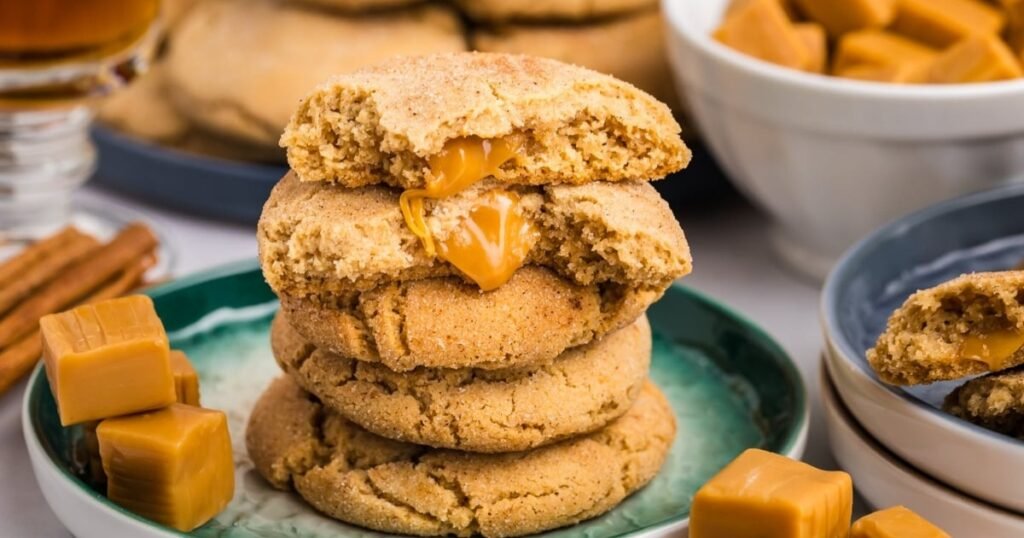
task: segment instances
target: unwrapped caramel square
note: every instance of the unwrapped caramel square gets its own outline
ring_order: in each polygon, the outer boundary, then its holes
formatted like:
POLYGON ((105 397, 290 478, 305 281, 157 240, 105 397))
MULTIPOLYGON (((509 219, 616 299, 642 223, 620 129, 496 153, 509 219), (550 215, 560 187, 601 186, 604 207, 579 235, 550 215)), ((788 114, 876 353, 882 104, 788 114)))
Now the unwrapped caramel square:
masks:
POLYGON ((846 34, 839 40, 835 56, 833 68, 836 73, 858 65, 884 66, 922 65, 935 59, 938 54, 937 50, 897 34, 883 30, 864 30, 846 34))
POLYGON ((852 481, 847 473, 822 471, 804 463, 758 449, 750 449, 743 453, 701 488, 696 494, 692 503, 689 534, 690 538, 846 538, 849 532, 852 507, 852 481))
POLYGON ((856 521, 852 526, 850 538, 951 538, 950 535, 914 512, 902 506, 897 506, 870 514, 856 521))
POLYGON ((198 376, 191 363, 184 352, 177 350, 171 350, 169 355, 172 372, 174 379, 177 402, 189 405, 200 406, 200 388, 198 376))
POLYGON ((830 36, 838 37, 848 32, 858 30, 870 28, 880 28, 889 24, 895 16, 897 0, 795 0, 799 8, 810 20, 822 24, 830 36))
POLYGON ((987 36, 998 36, 1006 23, 1006 16, 997 8, 981 0, 900 0, 899 9, 891 30, 923 43, 940 48, 949 46, 967 37, 980 35, 987 36))
POLYGON ((155 311, 151 299, 145 296, 132 296, 79 307, 66 312, 43 317, 40 321, 45 367, 63 426, 162 407, 175 402, 175 386, 170 364, 168 340, 162 324, 155 311))
POLYGON ((727 13, 724 21, 714 33, 714 39, 742 53, 776 64, 797 69, 807 69, 813 58, 779 0, 745 0, 733 6, 727 13))
POLYGON ((161 410, 104 420, 96 429, 103 469, 107 477, 108 498, 113 502, 135 513, 181 531, 188 532, 202 525, 224 509, 234 493, 234 466, 226 416, 223 412, 181 404, 174 404, 161 410))
POLYGON ((938 55, 934 61, 929 64, 922 77, 923 82, 940 84, 986 82, 1016 79, 1023 75, 1020 63, 1006 44, 996 35, 968 37, 938 55))

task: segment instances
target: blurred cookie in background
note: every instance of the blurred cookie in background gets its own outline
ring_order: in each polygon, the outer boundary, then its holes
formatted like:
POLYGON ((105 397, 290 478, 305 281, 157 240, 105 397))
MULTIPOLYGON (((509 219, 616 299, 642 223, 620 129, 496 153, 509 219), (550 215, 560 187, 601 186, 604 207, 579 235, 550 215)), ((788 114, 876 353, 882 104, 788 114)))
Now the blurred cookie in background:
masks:
POLYGON ((471 33, 471 45, 476 51, 518 53, 546 57, 586 67, 628 81, 678 110, 679 106, 665 52, 662 18, 658 9, 652 9, 628 14, 619 18, 604 19, 582 24, 542 23, 527 24, 513 23, 474 29, 471 33))
POLYGON ((472 19, 479 22, 540 21, 549 22, 554 20, 575 22, 618 15, 648 8, 655 8, 658 4, 657 0, 455 0, 456 4, 472 19))
POLYGON ((357 13, 363 13, 376 10, 381 10, 423 3, 424 0, 280 0, 284 3, 299 4, 330 10, 335 10, 340 12, 352 14, 357 13))
POLYGON ((278 140, 297 102, 313 87, 334 75, 377 63, 394 56, 465 50, 463 31, 457 15, 443 7, 430 5, 408 10, 358 16, 327 15, 323 12, 264 1, 227 0, 201 3, 188 13, 173 37, 167 59, 167 91, 178 111, 192 122, 209 130, 253 145, 277 148, 278 140))
POLYGON ((164 89, 165 72, 162 65, 157 64, 127 87, 112 94, 103 101, 98 111, 98 119, 124 133, 158 143, 173 143, 181 139, 189 129, 189 123, 171 106, 164 89))

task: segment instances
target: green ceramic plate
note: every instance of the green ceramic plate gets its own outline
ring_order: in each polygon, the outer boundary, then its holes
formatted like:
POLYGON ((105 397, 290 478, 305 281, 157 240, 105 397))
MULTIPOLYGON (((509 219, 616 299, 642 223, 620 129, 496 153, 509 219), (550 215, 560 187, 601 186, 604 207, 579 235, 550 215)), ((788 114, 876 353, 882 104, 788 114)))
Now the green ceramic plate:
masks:
MULTIPOLYGON (((544 536, 605 538, 664 535, 685 527, 692 496, 697 488, 742 450, 757 446, 798 458, 803 453, 807 424, 806 393, 799 374, 785 353, 758 328, 704 297, 676 286, 649 313, 655 336, 652 376, 671 401, 678 417, 678 435, 665 467, 651 484, 605 516, 544 536)), ((369 537, 382 535, 332 521, 308 509, 296 496, 272 490, 255 473, 244 449, 244 428, 250 407, 278 370, 269 350, 267 331, 276 304, 254 261, 197 274, 150 291, 175 347, 185 350, 200 373, 203 405, 227 411, 235 449, 237 492, 230 506, 214 520, 191 534, 197 536, 326 536, 369 537)), ((113 506, 76 471, 77 428, 61 429, 45 376, 39 369, 33 375, 24 405, 25 435, 37 478, 49 503, 63 523, 79 538, 110 536, 175 536, 180 534, 113 506)))

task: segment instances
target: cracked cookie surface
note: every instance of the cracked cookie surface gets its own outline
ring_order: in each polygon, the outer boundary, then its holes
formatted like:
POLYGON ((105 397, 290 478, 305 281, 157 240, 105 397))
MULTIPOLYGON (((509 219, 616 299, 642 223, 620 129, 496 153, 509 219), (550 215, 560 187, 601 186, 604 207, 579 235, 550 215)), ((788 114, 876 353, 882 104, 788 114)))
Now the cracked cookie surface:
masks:
POLYGON ((1024 440, 1024 366, 1011 370, 995 373, 970 380, 953 391, 944 401, 944 410, 958 417, 988 429, 1024 440))
POLYGON ((651 350, 651 330, 645 317, 588 345, 569 350, 550 364, 535 368, 499 370, 420 368, 400 374, 378 364, 360 361, 321 351, 297 334, 279 314, 271 328, 271 344, 278 364, 298 383, 334 411, 369 431, 385 437, 435 447, 487 453, 525 450, 596 430, 625 413, 633 405, 647 377, 651 350))
MULTIPOLYGON (((1024 271, 968 274, 914 294, 892 314, 874 349, 868 351, 867 360, 883 382, 898 385, 912 385, 962 378, 994 371, 985 361, 964 357, 961 350, 967 336, 977 337, 998 332, 1024 333, 1024 271)), ((1003 368, 1010 368, 1024 363, 1024 347, 1000 362, 1003 368)))
POLYGON ((229 0, 215 2, 199 1, 178 26, 167 60, 169 94, 180 112, 197 124, 213 131, 265 147, 275 147, 298 101, 313 87, 334 75, 377 63, 396 55, 465 50, 466 46, 460 21, 452 11, 439 6, 430 6, 401 12, 357 17, 325 16, 317 11, 264 0, 229 0))
POLYGON ((426 536, 456 535, 461 536, 482 535, 489 538, 518 536, 574 524, 606 512, 655 477, 666 457, 675 435, 675 420, 668 402, 653 384, 647 382, 635 404, 625 415, 594 433, 526 452, 499 454, 476 454, 424 447, 374 436, 329 410, 285 376, 274 381, 255 406, 246 433, 248 451, 257 471, 275 487, 295 490, 317 510, 340 520, 381 531, 426 536))
MULTIPOLYGON (((398 190, 377 186, 355 189, 299 182, 292 172, 279 181, 265 205, 257 228, 261 266, 269 284, 279 294, 297 298, 345 295, 349 291, 371 289, 391 281, 460 274, 453 265, 427 254, 417 236, 410 231, 400 210, 398 190)), ((582 286, 613 284, 628 288, 663 289, 692 270, 692 260, 686 238, 670 207, 650 185, 644 182, 598 183, 519 188, 521 214, 538 232, 528 251, 525 264, 546 267, 582 286)), ((442 201, 429 201, 426 222, 437 242, 456 232, 475 206, 499 185, 489 181, 442 201)))
POLYGON ((281 295, 281 310, 291 326, 307 340, 320 348, 349 358, 380 363, 395 371, 404 372, 420 367, 441 368, 475 368, 491 370, 540 365, 550 362, 571 347, 582 345, 631 323, 662 295, 664 290, 626 290, 576 285, 541 267, 528 266, 518 270, 508 282, 495 290, 483 294, 476 285, 455 277, 441 277, 386 284, 370 291, 351 294, 348 298, 329 304, 281 295))
POLYGON ((692 156, 680 137, 681 129, 668 107, 630 84, 584 68, 544 58, 492 53, 444 53, 396 59, 335 78, 320 85, 301 101, 281 139, 290 165, 303 181, 337 182, 349 188, 381 183, 403 188, 422 188, 429 174, 428 158, 440 153, 449 140, 472 136, 489 139, 516 136, 521 142, 517 157, 503 164, 494 175, 499 182, 513 184, 544 184, 657 179, 685 167, 692 156))

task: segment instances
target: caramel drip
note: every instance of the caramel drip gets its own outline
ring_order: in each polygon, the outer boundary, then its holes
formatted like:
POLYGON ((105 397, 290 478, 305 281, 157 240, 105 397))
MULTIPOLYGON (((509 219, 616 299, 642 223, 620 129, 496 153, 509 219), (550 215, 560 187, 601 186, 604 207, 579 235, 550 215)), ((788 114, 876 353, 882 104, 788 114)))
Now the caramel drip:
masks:
POLYGON ((980 335, 970 335, 966 337, 960 347, 959 353, 962 358, 984 362, 991 371, 1000 371, 1011 365, 1006 363, 1020 350, 1024 347, 1024 333, 1013 331, 1002 330, 980 335))

